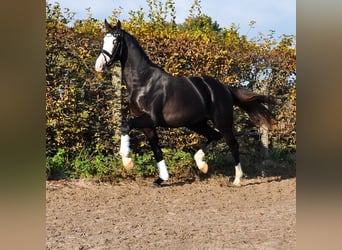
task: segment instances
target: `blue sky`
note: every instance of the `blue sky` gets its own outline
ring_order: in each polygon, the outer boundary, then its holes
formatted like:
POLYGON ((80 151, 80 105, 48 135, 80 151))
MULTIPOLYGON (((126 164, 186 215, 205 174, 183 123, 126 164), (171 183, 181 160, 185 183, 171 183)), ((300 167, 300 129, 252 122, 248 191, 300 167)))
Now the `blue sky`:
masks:
MULTIPOLYGON (((202 13, 208 15, 222 27, 229 27, 233 23, 240 27, 239 32, 242 35, 246 35, 250 38, 256 37, 258 33, 269 34, 270 30, 274 30, 277 38, 283 34, 290 35, 296 35, 296 0, 201 0, 202 13), (251 31, 249 25, 250 21, 256 21, 253 29, 251 31)), ((94 18, 101 20, 112 15, 112 11, 120 6, 123 8, 120 19, 126 19, 129 17, 128 12, 131 10, 139 10, 141 7, 148 11, 147 5, 145 0, 136 1, 130 0, 48 0, 49 3, 59 2, 62 8, 67 8, 76 13, 76 18, 81 19, 86 18, 87 14, 86 8, 90 7, 94 18)), ((189 9, 195 0, 175 0, 177 23, 182 23, 189 14, 189 9)))

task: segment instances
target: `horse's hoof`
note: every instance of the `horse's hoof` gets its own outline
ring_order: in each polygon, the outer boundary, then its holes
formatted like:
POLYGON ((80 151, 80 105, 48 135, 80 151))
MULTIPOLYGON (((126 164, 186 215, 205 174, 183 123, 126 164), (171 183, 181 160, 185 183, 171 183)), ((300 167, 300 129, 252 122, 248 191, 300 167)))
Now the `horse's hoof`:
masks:
POLYGON ((205 174, 208 172, 208 164, 205 162, 203 162, 203 163, 199 168, 200 171, 205 174))
POLYGON ((123 166, 124 166, 126 170, 130 170, 133 169, 134 164, 131 158, 126 157, 122 157, 123 166))
POLYGON ((152 187, 161 187, 161 185, 163 181, 160 177, 158 179, 154 181, 152 185, 154 186, 152 187))
POLYGON ((241 185, 241 184, 240 180, 233 180, 235 181, 231 184, 236 187, 240 187, 241 185))

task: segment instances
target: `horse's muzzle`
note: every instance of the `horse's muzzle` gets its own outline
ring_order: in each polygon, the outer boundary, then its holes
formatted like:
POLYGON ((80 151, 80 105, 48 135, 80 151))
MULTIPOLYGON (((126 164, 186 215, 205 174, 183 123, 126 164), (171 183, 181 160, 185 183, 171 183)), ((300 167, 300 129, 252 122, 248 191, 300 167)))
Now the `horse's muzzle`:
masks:
POLYGON ((98 72, 104 72, 106 68, 106 63, 105 56, 102 54, 100 54, 96 61, 95 66, 95 70, 98 72))

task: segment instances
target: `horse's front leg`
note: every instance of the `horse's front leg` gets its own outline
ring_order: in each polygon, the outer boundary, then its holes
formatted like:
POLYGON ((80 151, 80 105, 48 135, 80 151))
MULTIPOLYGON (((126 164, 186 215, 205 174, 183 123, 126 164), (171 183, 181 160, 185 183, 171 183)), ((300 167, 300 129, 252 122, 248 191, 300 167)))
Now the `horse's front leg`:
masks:
POLYGON ((169 176, 165 162, 163 158, 163 154, 159 145, 159 140, 156 132, 154 128, 154 123, 148 115, 144 115, 139 117, 134 118, 122 124, 121 130, 122 136, 121 134, 120 155, 122 156, 122 160, 123 164, 126 169, 132 169, 134 164, 132 160, 129 156, 130 149, 129 144, 129 139, 130 141, 129 134, 130 130, 135 129, 133 128, 143 129, 144 134, 146 135, 154 154, 159 172, 159 178, 152 184, 155 186, 160 186, 162 182, 168 180, 169 176))
POLYGON ((165 181, 169 179, 169 175, 167 169, 167 167, 163 158, 163 154, 160 146, 159 145, 159 141, 157 133, 154 127, 153 129, 150 128, 144 128, 143 131, 147 138, 151 146, 155 158, 157 162, 157 166, 159 171, 159 178, 154 181, 152 185, 159 187, 163 181, 165 181))
POLYGON ((125 169, 130 170, 133 168, 134 164, 132 160, 133 159, 129 157, 130 149, 130 141, 129 132, 131 129, 129 125, 129 122, 126 122, 122 124, 121 129, 121 139, 119 155, 120 154, 122 158, 123 167, 124 165, 125 169))
POLYGON ((134 165, 133 161, 132 160, 129 156, 130 148, 130 140, 129 133, 132 129, 137 128, 142 128, 149 127, 153 126, 153 122, 148 115, 144 114, 144 115, 137 117, 134 118, 122 123, 121 128, 121 137, 120 150, 119 152, 122 158, 122 160, 124 167, 128 170, 132 169, 134 165))

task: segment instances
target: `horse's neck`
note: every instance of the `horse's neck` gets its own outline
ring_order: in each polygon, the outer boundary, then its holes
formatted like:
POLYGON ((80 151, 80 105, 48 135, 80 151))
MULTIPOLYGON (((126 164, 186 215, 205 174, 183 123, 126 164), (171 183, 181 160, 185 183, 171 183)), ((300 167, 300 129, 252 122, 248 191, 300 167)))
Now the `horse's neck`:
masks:
POLYGON ((138 84, 142 86, 146 85, 146 79, 149 79, 148 74, 151 74, 155 69, 159 69, 150 60, 138 43, 135 39, 128 34, 126 40, 127 54, 127 58, 121 62, 122 70, 123 77, 127 85, 133 84, 137 85, 138 84))

